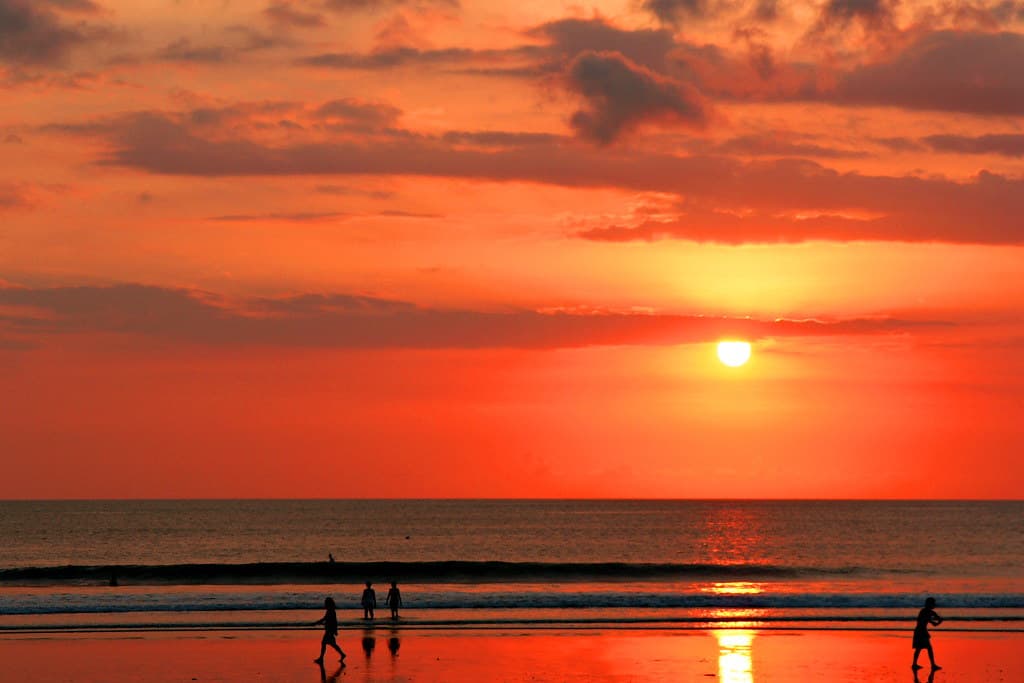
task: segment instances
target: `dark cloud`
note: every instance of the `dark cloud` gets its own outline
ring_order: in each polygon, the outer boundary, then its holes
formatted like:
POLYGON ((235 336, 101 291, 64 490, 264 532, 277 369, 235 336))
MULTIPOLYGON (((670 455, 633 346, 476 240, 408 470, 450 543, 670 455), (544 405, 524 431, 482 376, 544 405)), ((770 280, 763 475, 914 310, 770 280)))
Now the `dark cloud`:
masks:
POLYGON ((395 125, 403 112, 399 109, 386 103, 365 101, 353 98, 343 98, 324 103, 315 112, 320 119, 337 120, 357 126, 371 128, 383 128, 395 125))
POLYGON ((665 72, 669 66, 668 56, 676 46, 672 32, 667 30, 644 29, 628 30, 619 28, 600 18, 588 19, 563 19, 542 24, 528 31, 526 36, 544 39, 549 44, 535 55, 547 62, 549 71, 561 71, 567 63, 585 51, 606 52, 617 52, 632 62, 657 72, 665 72))
POLYGON ((315 186, 315 190, 320 193, 324 194, 342 196, 355 196, 381 200, 393 199, 396 195, 395 192, 384 190, 358 188, 345 185, 329 184, 315 186))
POLYGON ((71 12, 87 13, 92 14, 101 12, 102 8, 96 3, 91 0, 37 0, 37 4, 48 4, 58 9, 71 12))
POLYGON ((696 138, 688 141, 685 146, 694 152, 759 157, 796 157, 819 158, 856 158, 866 156, 866 152, 823 145, 777 131, 772 133, 742 135, 717 142, 711 142, 696 138))
POLYGON ((923 145, 917 141, 913 139, 905 137, 886 137, 882 138, 873 138, 869 140, 891 151, 898 152, 918 152, 925 149, 923 145))
POLYGON ((300 111, 302 106, 294 102, 269 100, 254 102, 243 102, 221 107, 200 107, 187 111, 183 117, 188 123, 205 127, 219 127, 231 124, 236 125, 245 125, 255 119, 260 119, 266 117, 274 118, 300 111))
POLYGON ((454 144, 461 144, 476 145, 486 147, 517 147, 535 145, 550 145, 564 140, 563 136, 545 133, 516 132, 512 131, 449 131, 443 134, 442 139, 446 142, 454 144))
MULTIPOLYGON (((372 143, 318 142, 273 146, 221 132, 215 137, 200 136, 181 117, 141 112, 110 121, 54 128, 50 130, 104 138, 110 149, 102 164, 136 168, 155 173, 200 176, 349 175, 411 175, 497 181, 525 181, 572 187, 607 187, 672 193, 711 210, 721 207, 768 216, 788 214, 850 216, 867 214, 886 217, 882 223, 857 222, 864 230, 855 239, 903 240, 1017 244, 1024 241, 1024 179, 983 172, 965 182, 936 177, 876 176, 830 170, 813 161, 794 159, 748 162, 717 156, 686 156, 633 150, 597 149, 569 142, 491 148, 452 146, 437 138, 383 136, 372 143)), ((763 231, 746 229, 748 222, 728 227, 736 232, 721 235, 722 242, 758 241, 763 231)), ((810 221, 793 223, 806 228, 806 239, 829 239, 829 233, 810 221)), ((836 239, 850 238, 846 227, 833 233, 836 239)))
MULTIPOLYGON (((22 187, 16 185, 0 183, 0 210, 15 208, 23 208, 31 205, 30 201, 22 187)), ((0 281, 1 286, 3 281, 0 281)))
POLYGON ((433 67, 443 65, 457 65, 461 66, 492 63, 499 64, 541 53, 539 49, 532 47, 527 47, 504 50, 477 50, 465 48, 422 49, 405 46, 398 46, 383 49, 368 53, 352 53, 342 52, 317 54, 300 59, 298 63, 302 65, 326 68, 364 70, 377 70, 413 66, 433 67))
MULTIPOLYGON (((268 35, 247 26, 230 26, 225 28, 223 39, 214 44, 206 43, 194 43, 191 38, 185 37, 175 40, 156 52, 153 58, 159 61, 204 64, 218 64, 238 61, 250 53, 290 45, 289 39, 281 35, 268 35)), ((126 63, 142 61, 136 58, 123 58, 118 61, 126 63)))
POLYGON ((279 221, 294 222, 316 222, 336 220, 350 217, 351 214, 336 212, 294 212, 290 213, 241 214, 213 216, 209 220, 224 222, 279 221))
POLYGON ((298 28, 315 28, 325 26, 327 22, 323 16, 317 13, 305 11, 298 9, 291 3, 280 0, 273 2, 264 9, 263 13, 271 22, 279 26, 298 28))
POLYGON ((734 318, 664 314, 547 312, 519 309, 496 311, 425 309, 406 302, 340 294, 309 294, 277 299, 259 299, 230 303, 207 293, 129 284, 104 287, 0 288, 0 306, 24 309, 24 315, 7 315, 6 326, 20 337, 43 337, 75 333, 123 334, 194 344, 238 346, 249 345, 345 348, 513 348, 546 349, 606 345, 669 345, 712 341, 728 335, 752 339, 788 336, 858 335, 910 331, 929 322, 871 318, 836 321, 734 318))
POLYGON ((828 0, 823 7, 818 26, 833 26, 844 27, 855 20, 861 22, 865 27, 876 30, 891 26, 893 21, 892 10, 889 0, 828 0))
POLYGON ((893 106, 915 109, 936 110, 987 114, 1024 115, 1024 58, 1024 35, 1013 33, 982 33, 951 31, 928 33, 889 60, 857 68, 839 78, 833 92, 824 91, 825 99, 833 99, 839 103, 893 106))
POLYGON ((431 67, 448 66, 460 72, 507 77, 538 77, 563 71, 566 65, 580 53, 588 50, 619 52, 633 62, 659 72, 668 69, 668 56, 675 46, 671 31, 648 29, 624 30, 598 18, 594 19, 564 19, 545 23, 525 31, 525 37, 545 42, 541 45, 521 45, 503 49, 474 49, 457 47, 433 49, 425 49, 409 46, 390 46, 367 53, 336 52, 313 55, 299 60, 299 64, 327 68, 374 70, 414 66, 431 67))
POLYGON ((652 14, 664 24, 678 26, 687 19, 703 17, 707 10, 707 0, 643 0, 642 7, 652 14))
POLYGON ((993 154, 1017 158, 1024 157, 1024 134, 990 134, 975 137, 954 135, 934 135, 923 138, 922 142, 934 151, 967 154, 993 154))
POLYGON ((1024 60, 1024 35, 1010 32, 934 31, 905 37, 905 45, 880 51, 884 58, 847 67, 835 67, 807 62, 781 62, 773 58, 769 69, 760 68, 755 55, 742 56, 712 45, 697 46, 679 43, 672 52, 669 73, 673 78, 691 83, 707 97, 727 100, 765 102, 819 102, 848 106, 886 106, 914 110, 960 112, 983 115, 1024 115, 1024 69, 1017 68, 1024 60))
POLYGON ((167 61, 209 63, 225 62, 234 54, 234 50, 222 45, 210 46, 195 46, 189 38, 182 38, 169 44, 156 53, 156 57, 161 60, 167 61))
POLYGON ((708 107, 697 91, 688 85, 674 82, 630 61, 619 53, 586 51, 577 56, 569 65, 567 73, 567 86, 585 99, 586 107, 573 114, 570 123, 580 136, 604 144, 608 144, 644 122, 663 121, 691 127, 703 127, 708 121, 708 107))
POLYGON ((53 3, 40 2, 33 0, 0 0, 0 61, 21 65, 52 65, 62 62, 68 55, 71 49, 88 41, 91 35, 82 27, 66 25, 50 7, 53 3))
POLYGON ((779 17, 778 0, 755 0, 754 7, 751 16, 754 20, 765 23, 773 22, 779 17))
POLYGON ((651 242, 670 239, 734 245, 749 243, 769 244, 802 242, 816 240, 845 241, 871 241, 900 239, 890 222, 883 219, 857 220, 835 215, 825 215, 808 218, 791 218, 762 213, 742 216, 726 212, 695 211, 672 220, 648 220, 634 226, 615 225, 592 228, 578 233, 577 237, 598 242, 651 242))
POLYGON ((330 10, 340 12, 364 12, 381 11, 403 6, 421 10, 437 7, 452 9, 460 8, 460 0, 325 0, 324 7, 330 10))

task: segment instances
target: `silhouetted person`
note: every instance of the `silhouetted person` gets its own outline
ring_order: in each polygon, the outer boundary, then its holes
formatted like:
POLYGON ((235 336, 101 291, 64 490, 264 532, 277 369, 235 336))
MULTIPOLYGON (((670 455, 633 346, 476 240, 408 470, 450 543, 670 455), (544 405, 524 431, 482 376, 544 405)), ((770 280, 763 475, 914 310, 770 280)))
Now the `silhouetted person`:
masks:
POLYGON ((391 581, 391 586, 386 597, 386 605, 390 608, 391 614, 391 618, 395 620, 399 619, 399 609, 402 605, 400 590, 399 590, 395 581, 391 581))
POLYGON ((396 636, 391 636, 388 641, 388 648, 390 652, 393 657, 398 655, 400 647, 400 639, 396 636))
POLYGON ((333 598, 327 597, 324 602, 325 608, 325 615, 313 624, 316 625, 324 624, 324 634, 322 638, 320 654, 314 661, 322 666, 325 652, 328 645, 332 647, 340 656, 340 662, 344 663, 346 655, 337 644, 336 639, 338 631, 338 622, 336 612, 336 606, 333 598))
POLYGON ((335 559, 332 553, 329 553, 329 563, 335 563, 335 559))
POLYGON ((922 668, 917 662, 922 648, 927 650, 932 670, 937 670, 943 668, 936 664, 928 628, 929 624, 935 626, 940 625, 943 620, 934 610, 936 602, 932 596, 925 600, 925 606, 919 612, 913 636, 913 642, 914 654, 912 667, 915 671, 922 668))
POLYGON ((362 593, 361 604, 364 610, 364 619, 373 619, 376 606, 376 595, 371 582, 367 581, 366 583, 366 587, 362 593))
POLYGON ((367 658, 371 657, 374 651, 376 644, 376 639, 371 636, 364 636, 362 639, 362 646, 365 654, 367 658))

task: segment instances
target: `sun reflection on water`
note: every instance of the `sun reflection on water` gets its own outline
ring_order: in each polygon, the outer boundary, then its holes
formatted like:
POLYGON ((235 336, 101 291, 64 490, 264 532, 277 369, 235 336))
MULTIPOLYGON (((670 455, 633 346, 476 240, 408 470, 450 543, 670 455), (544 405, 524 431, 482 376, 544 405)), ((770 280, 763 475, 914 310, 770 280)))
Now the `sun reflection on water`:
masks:
POLYGON ((720 595, 740 595, 759 594, 764 592, 764 587, 761 583, 742 581, 735 581, 731 582, 715 582, 709 585, 700 587, 702 592, 720 595))
POLYGON ((723 683, 753 683, 753 668, 751 655, 753 638, 753 633, 741 631, 714 631, 719 647, 719 680, 723 683))

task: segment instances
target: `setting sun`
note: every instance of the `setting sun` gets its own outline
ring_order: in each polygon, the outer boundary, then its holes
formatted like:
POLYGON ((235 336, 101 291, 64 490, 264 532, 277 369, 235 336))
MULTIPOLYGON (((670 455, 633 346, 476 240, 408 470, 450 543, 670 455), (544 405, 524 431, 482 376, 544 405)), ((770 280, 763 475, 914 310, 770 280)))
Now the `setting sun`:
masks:
POLYGON ((747 363, 751 355, 751 347, 750 343, 741 341, 721 341, 717 347, 717 355, 721 362, 727 366, 732 367, 738 367, 747 363))

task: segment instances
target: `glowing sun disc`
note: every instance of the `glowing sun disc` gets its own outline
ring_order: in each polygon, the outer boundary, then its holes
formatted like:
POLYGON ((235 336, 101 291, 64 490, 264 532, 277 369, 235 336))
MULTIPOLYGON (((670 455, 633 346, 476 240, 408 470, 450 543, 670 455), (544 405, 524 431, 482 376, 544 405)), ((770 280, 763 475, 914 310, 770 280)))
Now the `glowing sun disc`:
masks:
POLYGON ((751 343, 740 341, 721 341, 717 347, 717 353, 718 357, 723 364, 730 367, 739 367, 743 365, 750 359, 751 353, 751 343))

